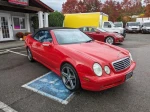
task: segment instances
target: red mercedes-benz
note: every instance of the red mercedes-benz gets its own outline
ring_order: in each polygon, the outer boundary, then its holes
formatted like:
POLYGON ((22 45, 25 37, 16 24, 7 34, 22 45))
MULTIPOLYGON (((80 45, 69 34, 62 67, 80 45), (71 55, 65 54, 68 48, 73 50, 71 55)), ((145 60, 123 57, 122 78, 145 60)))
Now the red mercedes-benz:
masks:
POLYGON ((95 40, 101 41, 104 42, 111 44, 122 43, 124 41, 124 37, 121 35, 117 33, 114 33, 108 32, 102 29, 98 29, 93 27, 83 27, 79 28, 79 29, 89 36, 93 38, 95 40))
POLYGON ((27 50, 28 59, 31 61, 35 60, 41 63, 50 69, 61 77, 64 84, 69 90, 74 91, 80 88, 81 87, 88 90, 97 91, 103 90, 117 86, 123 83, 133 75, 133 71, 136 65, 132 58, 130 52, 122 48, 107 44, 107 43, 102 42, 93 40, 85 34, 79 30, 78 29, 60 28, 42 28, 37 31, 34 35, 28 35, 25 41, 25 45, 27 50))

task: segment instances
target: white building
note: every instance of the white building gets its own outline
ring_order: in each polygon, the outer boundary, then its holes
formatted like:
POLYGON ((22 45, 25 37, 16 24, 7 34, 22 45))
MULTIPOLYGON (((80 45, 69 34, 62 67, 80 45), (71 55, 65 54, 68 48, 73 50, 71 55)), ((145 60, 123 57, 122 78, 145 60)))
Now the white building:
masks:
POLYGON ((39 0, 0 0, 0 41, 16 40, 16 36, 15 36, 17 32, 24 32, 22 33, 29 32, 33 32, 32 24, 31 19, 32 16, 37 16, 39 20, 39 28, 48 27, 48 14, 49 12, 53 12, 54 10, 39 0))

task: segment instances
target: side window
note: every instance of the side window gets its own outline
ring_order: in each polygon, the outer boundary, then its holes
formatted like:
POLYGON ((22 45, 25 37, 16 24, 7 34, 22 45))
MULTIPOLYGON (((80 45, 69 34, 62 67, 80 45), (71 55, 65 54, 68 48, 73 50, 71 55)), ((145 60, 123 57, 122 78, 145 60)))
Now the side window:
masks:
POLYGON ((97 30, 96 29, 91 27, 90 29, 89 27, 89 32, 96 32, 97 30))
POLYGON ((52 37, 49 32, 50 31, 39 31, 34 37, 34 39, 40 42, 52 42, 52 37))
POLYGON ((108 26, 111 24, 108 22, 104 22, 104 28, 110 28, 108 26))
POLYGON ((90 30, 86 27, 83 27, 83 32, 88 32, 90 30))

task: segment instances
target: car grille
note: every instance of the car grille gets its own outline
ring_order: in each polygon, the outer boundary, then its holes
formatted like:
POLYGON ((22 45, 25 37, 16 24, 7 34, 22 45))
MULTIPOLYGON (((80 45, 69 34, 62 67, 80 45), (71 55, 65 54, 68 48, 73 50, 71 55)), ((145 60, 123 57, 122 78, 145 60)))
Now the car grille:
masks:
POLYGON ((113 66, 116 72, 117 71, 118 72, 127 68, 130 66, 130 58, 128 57, 126 58, 124 58, 120 60, 118 60, 112 63, 113 66))
POLYGON ((137 30, 137 28, 132 28, 133 30, 137 30))

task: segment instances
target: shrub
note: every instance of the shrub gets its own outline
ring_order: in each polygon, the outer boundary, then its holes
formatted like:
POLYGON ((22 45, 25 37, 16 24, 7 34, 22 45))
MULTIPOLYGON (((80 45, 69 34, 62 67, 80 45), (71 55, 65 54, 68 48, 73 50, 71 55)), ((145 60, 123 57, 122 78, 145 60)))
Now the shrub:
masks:
POLYGON ((64 16, 62 13, 56 11, 49 14, 49 27, 62 27, 63 26, 64 16))
POLYGON ((28 32, 25 32, 24 35, 25 36, 26 36, 32 33, 28 32))
POLYGON ((24 34, 22 32, 18 32, 17 34, 16 32, 16 37, 19 38, 23 38, 24 34))

